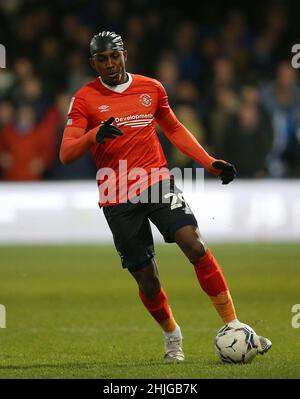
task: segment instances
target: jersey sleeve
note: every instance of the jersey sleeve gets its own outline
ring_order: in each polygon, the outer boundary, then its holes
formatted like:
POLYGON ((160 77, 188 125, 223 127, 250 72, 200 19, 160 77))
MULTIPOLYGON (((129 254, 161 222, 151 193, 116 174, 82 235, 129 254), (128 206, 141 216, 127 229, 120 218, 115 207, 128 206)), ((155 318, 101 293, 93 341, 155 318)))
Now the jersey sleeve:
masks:
POLYGON ((88 124, 88 115, 85 101, 82 97, 75 95, 71 100, 69 110, 68 112, 67 127, 77 127, 86 129, 86 128, 88 124))
POLYGON ((167 95, 166 91, 163 86, 159 81, 156 81, 157 85, 158 95, 158 100, 157 109, 155 115, 158 118, 160 118, 170 113, 171 110, 170 107, 168 99, 168 95, 167 95))

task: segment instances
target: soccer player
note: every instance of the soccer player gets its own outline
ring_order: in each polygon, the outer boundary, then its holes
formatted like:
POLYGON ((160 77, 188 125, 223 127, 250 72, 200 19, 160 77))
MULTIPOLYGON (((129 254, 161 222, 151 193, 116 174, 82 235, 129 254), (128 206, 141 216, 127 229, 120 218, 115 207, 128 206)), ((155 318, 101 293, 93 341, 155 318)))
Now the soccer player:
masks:
MULTIPOLYGON (((233 302, 225 278, 217 261, 201 237, 196 220, 170 175, 165 157, 156 133, 155 127, 157 122, 171 142, 182 152, 202 165, 212 174, 221 178, 222 184, 227 184, 235 178, 236 172, 234 165, 222 160, 217 160, 210 156, 187 129, 178 120, 168 104, 168 97, 161 83, 154 79, 126 72, 125 66, 127 55, 121 36, 111 31, 103 31, 93 37, 90 44, 90 62, 98 77, 81 88, 72 99, 60 151, 60 158, 63 163, 67 164, 81 157, 86 151, 91 150, 98 169, 97 178, 100 194, 100 204, 113 235, 114 242, 121 259, 123 268, 127 268, 138 284, 140 298, 146 308, 162 328, 165 338, 165 361, 184 361, 181 330, 172 313, 167 296, 161 284, 155 258, 152 233, 149 220, 155 224, 167 242, 175 242, 193 265, 198 282, 211 301, 225 324, 235 327, 243 324, 238 321, 233 302), (153 193, 160 193, 158 200, 153 201, 153 193)), ((271 341, 259 336, 257 345, 259 353, 265 353, 271 346, 271 341)))

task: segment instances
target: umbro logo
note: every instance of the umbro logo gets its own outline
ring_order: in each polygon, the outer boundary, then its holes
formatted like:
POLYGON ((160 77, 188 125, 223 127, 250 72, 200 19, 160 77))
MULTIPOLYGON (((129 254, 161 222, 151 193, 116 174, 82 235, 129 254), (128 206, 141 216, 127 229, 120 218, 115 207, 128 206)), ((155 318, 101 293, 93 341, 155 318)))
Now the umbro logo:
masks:
POLYGON ((101 112, 105 112, 109 110, 110 106, 108 105, 102 105, 98 107, 99 111, 101 112))

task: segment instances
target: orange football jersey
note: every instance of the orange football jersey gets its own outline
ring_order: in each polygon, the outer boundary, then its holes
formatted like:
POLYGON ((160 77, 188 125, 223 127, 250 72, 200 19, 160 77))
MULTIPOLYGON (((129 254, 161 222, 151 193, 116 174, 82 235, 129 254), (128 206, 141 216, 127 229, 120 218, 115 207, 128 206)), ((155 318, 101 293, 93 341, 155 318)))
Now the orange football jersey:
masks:
POLYGON ((155 129, 156 125, 156 118, 170 112, 167 94, 159 81, 139 75, 131 74, 132 82, 123 92, 114 91, 103 84, 99 77, 81 88, 72 99, 68 117, 67 126, 84 128, 86 132, 98 126, 111 117, 115 118, 114 125, 123 131, 123 136, 118 136, 114 139, 107 139, 105 144, 95 143, 92 147, 92 152, 98 170, 97 177, 100 193, 100 206, 110 205, 125 201, 137 195, 143 190, 160 180, 170 177, 166 160, 155 129))

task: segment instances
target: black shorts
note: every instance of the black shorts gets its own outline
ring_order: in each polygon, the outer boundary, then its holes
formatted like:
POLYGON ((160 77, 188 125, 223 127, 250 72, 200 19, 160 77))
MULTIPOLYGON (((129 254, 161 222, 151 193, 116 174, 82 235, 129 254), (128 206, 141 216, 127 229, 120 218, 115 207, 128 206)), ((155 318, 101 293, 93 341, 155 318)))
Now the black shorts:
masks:
POLYGON ((149 220, 154 223, 164 238, 165 242, 171 243, 175 242, 174 236, 176 231, 183 226, 192 225, 197 226, 197 222, 194 216, 182 195, 182 191, 176 187, 173 181, 163 180, 142 193, 144 199, 148 197, 148 202, 138 202, 134 203, 130 202, 122 203, 116 205, 103 207, 103 211, 110 228, 112 232, 115 246, 120 256, 123 268, 137 269, 147 264, 155 256, 153 238, 149 220), (154 202, 151 199, 150 189, 154 188, 159 188, 160 198, 154 202))

